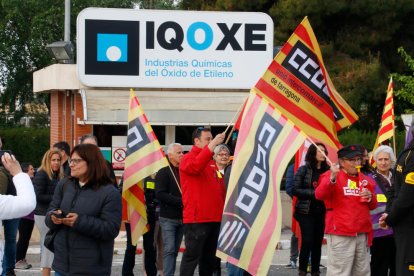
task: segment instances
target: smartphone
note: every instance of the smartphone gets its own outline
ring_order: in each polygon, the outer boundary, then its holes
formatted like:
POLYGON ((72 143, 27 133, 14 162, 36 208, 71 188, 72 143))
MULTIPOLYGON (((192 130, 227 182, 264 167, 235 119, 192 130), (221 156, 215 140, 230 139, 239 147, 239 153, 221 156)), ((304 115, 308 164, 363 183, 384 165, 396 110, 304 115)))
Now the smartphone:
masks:
POLYGON ((57 214, 56 213, 52 213, 52 215, 58 218, 64 218, 67 216, 63 213, 57 214))

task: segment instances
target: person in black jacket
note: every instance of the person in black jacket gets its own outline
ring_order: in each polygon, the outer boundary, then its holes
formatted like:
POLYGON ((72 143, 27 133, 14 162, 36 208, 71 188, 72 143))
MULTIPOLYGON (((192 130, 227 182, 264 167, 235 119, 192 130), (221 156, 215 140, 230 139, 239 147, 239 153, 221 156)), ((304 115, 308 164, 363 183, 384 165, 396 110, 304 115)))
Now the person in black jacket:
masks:
MULTIPOLYGON (((290 258, 289 263, 285 266, 288 268, 296 269, 297 267, 297 260, 299 253, 298 243, 298 239, 295 233, 296 232, 294 227, 298 227, 297 224, 296 220, 292 217, 292 233, 291 237, 290 258)), ((286 174, 285 188, 286 192, 292 200, 292 204, 295 202, 293 198, 293 193, 292 195, 294 184, 294 163, 287 167, 286 174)))
MULTIPOLYGON (((155 230, 156 226, 158 201, 156 200, 155 193, 155 173, 143 179, 144 196, 147 216, 147 227, 148 231, 143 235, 144 263, 144 268, 146 276, 157 276, 157 248, 155 244, 155 230)), ((122 269, 122 276, 134 276, 133 272, 135 265, 135 258, 137 247, 136 243, 134 246, 132 239, 131 226, 130 222, 125 220, 125 227, 127 240, 122 269)), ((123 177, 121 177, 119 189, 122 195, 123 183, 123 177)))
POLYGON ((386 228, 390 226, 393 227, 396 249, 396 275, 403 276, 414 275, 414 199, 414 139, 410 144, 407 149, 400 153, 393 172, 393 185, 390 194, 386 197, 389 198, 387 204, 386 213, 383 214, 379 221, 381 227, 386 228))
POLYGON ((183 228, 182 215, 183 205, 180 185, 179 166, 183 153, 183 148, 181 144, 177 143, 173 143, 168 146, 167 153, 170 167, 164 167, 156 174, 156 196, 160 204, 160 219, 159 217, 163 240, 163 270, 164 276, 170 276, 175 274, 176 260, 183 236, 183 228))
POLYGON ((46 217, 46 225, 57 232, 54 241, 55 256, 52 267, 59 275, 110 275, 111 271, 114 245, 114 241, 120 230, 122 210, 121 196, 116 188, 112 184, 106 162, 97 146, 89 144, 81 144, 74 147, 71 153, 70 165, 71 169, 71 177, 63 179, 58 185, 46 217))
POLYGON ((45 223, 45 217, 56 187, 59 180, 63 178, 63 169, 61 165, 61 158, 60 151, 56 150, 48 150, 44 155, 41 166, 33 179, 33 183, 36 195, 37 204, 34 212, 35 214, 35 223, 39 231, 41 239, 40 238, 41 252, 41 262, 40 266, 42 269, 42 275, 45 276, 50 275, 52 262, 54 257, 52 252, 47 249, 44 245, 45 236, 49 229, 45 223))
POLYGON ((301 231, 302 241, 299 258, 299 275, 306 275, 309 257, 311 254, 311 275, 320 275, 320 269, 321 249, 325 225, 325 207, 323 202, 315 198, 315 190, 320 175, 329 169, 325 156, 320 152, 322 151, 327 155, 326 147, 321 143, 316 143, 317 147, 312 144, 309 148, 305 158, 306 164, 298 168, 294 180, 293 195, 297 197, 297 201, 294 216, 299 223, 301 231))

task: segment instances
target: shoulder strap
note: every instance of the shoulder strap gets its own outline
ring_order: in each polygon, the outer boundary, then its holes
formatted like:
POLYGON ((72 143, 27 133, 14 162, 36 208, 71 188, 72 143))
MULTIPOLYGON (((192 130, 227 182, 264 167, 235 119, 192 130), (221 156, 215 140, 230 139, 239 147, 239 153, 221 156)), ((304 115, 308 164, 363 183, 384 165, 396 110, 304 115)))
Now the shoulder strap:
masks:
POLYGON ((383 192, 386 196, 387 192, 385 188, 385 186, 383 182, 383 178, 382 176, 378 174, 374 174, 376 183, 376 185, 377 183, 382 192, 383 192))

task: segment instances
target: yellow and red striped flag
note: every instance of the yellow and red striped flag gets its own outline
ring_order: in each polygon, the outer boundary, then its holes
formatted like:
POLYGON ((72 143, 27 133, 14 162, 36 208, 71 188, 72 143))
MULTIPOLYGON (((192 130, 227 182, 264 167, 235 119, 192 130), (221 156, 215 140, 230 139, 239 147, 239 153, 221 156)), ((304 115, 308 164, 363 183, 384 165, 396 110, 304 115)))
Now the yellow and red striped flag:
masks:
MULTIPOLYGON (((383 143, 388 140, 394 137, 395 133, 394 111, 393 92, 393 83, 392 76, 389 82, 385 104, 381 120, 381 125, 379 129, 377 138, 372 151, 373 152, 383 143)), ((376 164, 371 155, 371 164, 374 165, 376 164)))
POLYGON ((325 144, 329 152, 335 154, 337 149, 341 146, 337 136, 337 132, 355 122, 359 118, 336 90, 325 67, 319 45, 307 17, 306 16, 276 56, 265 73, 253 89, 257 93, 265 98, 284 115, 315 141, 319 141, 325 144))
POLYGON ((141 235, 147 232, 147 218, 144 193, 143 179, 156 172, 163 167, 168 166, 168 162, 153 130, 133 90, 131 88, 128 116, 129 125, 128 126, 126 159, 125 162, 124 181, 122 194, 123 202, 123 219, 130 221, 131 230, 132 244, 136 245, 141 235))
POLYGON ((253 275, 266 275, 280 237, 281 229, 281 209, 280 186, 281 180, 288 164, 294 154, 303 143, 306 138, 305 134, 266 100, 252 90, 246 103, 240 128, 229 182, 216 255, 222 259, 244 269, 253 275))

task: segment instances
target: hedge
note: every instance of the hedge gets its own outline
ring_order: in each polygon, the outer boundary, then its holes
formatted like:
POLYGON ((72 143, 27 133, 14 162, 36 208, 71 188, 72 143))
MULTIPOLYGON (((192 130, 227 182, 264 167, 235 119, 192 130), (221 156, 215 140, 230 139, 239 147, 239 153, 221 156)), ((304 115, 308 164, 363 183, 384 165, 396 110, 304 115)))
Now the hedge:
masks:
MULTIPOLYGON (((370 151, 374 144, 377 137, 377 132, 368 132, 355 129, 346 129, 348 130, 343 130, 339 133, 338 137, 342 145, 360 144, 366 147, 370 151)), ((396 131, 396 154, 400 153, 403 149, 405 145, 405 131, 396 131)), ((394 146, 391 144, 392 148, 394 146)))
MULTIPOLYGON (((3 149, 12 151, 16 156, 20 162, 31 162, 36 167, 40 166, 43 155, 49 148, 50 144, 50 128, 35 128, 17 127, 15 128, 0 128, 0 136, 3 141, 3 149)), ((377 132, 368 132, 355 129, 347 129, 339 132, 339 140, 343 145, 356 144, 361 144, 371 150, 376 138, 377 132)), ((396 139, 397 151, 397 155, 405 147, 405 131, 397 131, 396 139)))
POLYGON ((42 158, 44 154, 50 147, 50 128, 35 128, 17 127, 15 128, 0 128, 0 136, 3 142, 3 150, 11 150, 16 157, 21 163, 26 162, 32 163, 35 167, 39 167, 41 163, 42 158))

